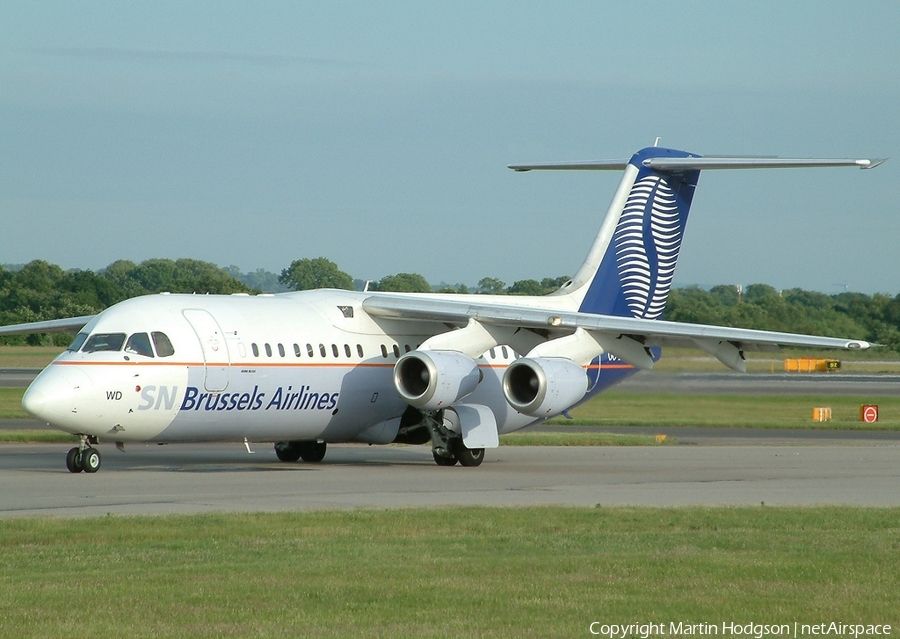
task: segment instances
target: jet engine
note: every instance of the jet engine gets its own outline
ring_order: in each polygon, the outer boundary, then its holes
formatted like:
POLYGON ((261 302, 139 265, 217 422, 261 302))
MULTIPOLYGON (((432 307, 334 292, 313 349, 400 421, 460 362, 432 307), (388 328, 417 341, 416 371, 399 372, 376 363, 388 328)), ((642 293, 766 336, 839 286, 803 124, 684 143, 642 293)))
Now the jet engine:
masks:
POLYGON ((473 392, 482 379, 483 375, 476 362, 471 357, 455 351, 441 351, 417 350, 406 354, 399 359, 394 369, 394 384, 402 398, 411 405, 417 408, 429 410, 438 410, 446 407, 473 392))
POLYGON ((589 381, 586 371, 580 366, 569 359, 559 358, 522 358, 510 364, 503 378, 502 386, 504 395, 508 403, 519 412, 531 416, 545 418, 559 414, 583 398, 588 389, 589 381))

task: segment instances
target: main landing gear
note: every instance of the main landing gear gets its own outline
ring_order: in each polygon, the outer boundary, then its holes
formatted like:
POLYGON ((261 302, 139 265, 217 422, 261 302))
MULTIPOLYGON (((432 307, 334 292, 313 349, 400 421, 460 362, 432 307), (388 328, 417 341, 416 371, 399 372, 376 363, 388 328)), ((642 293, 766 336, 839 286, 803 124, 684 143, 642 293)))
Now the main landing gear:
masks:
POLYGON ((456 437, 450 440, 448 447, 443 449, 444 452, 439 452, 434 447, 432 452, 435 463, 439 466, 450 467, 458 463, 464 467, 476 467, 480 465, 484 459, 484 448, 469 449, 465 447, 461 438, 456 437))
POLYGON ((276 455, 280 461, 289 462, 295 462, 302 458, 303 461, 313 463, 322 461, 325 455, 327 446, 326 442, 308 441, 281 441, 274 444, 276 455))
POLYGON ((97 445, 98 441, 96 437, 86 435, 82 435, 80 445, 69 450, 66 457, 66 465, 69 472, 77 474, 81 472, 94 473, 100 468, 101 462, 100 452, 92 446, 97 445))
POLYGON ((439 466, 449 467, 454 466, 457 462, 463 467, 478 467, 484 459, 484 448, 469 449, 465 446, 461 436, 447 428, 443 422, 443 411, 430 411, 422 410, 423 420, 431 435, 432 445, 432 452, 435 463, 439 466))

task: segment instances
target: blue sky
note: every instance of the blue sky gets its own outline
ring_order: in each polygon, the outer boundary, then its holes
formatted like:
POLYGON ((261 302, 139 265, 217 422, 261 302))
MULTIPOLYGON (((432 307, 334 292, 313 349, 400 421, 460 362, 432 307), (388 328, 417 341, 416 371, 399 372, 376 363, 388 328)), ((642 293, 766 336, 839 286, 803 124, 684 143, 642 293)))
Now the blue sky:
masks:
POLYGON ((326 256, 356 278, 375 279, 395 272, 421 272, 429 281, 473 284, 486 275, 510 282, 573 273, 589 247, 619 177, 605 173, 512 173, 507 163, 623 158, 661 136, 661 144, 700 153, 894 158, 874 171, 843 169, 703 173, 676 274, 676 284, 768 283, 780 288, 900 293, 900 125, 900 4, 884 2, 624 3, 437 3, 5 2, 0 10, 0 264, 44 259, 67 268, 100 269, 116 259, 191 258, 279 272, 296 258, 326 256))

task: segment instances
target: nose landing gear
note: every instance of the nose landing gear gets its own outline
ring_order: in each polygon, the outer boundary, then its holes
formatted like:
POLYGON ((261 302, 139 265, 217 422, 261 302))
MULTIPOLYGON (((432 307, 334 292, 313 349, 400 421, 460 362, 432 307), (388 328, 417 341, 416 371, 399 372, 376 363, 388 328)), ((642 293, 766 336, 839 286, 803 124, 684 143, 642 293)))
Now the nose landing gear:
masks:
POLYGON ((69 472, 77 474, 81 472, 94 473, 100 468, 101 462, 101 457, 99 452, 94 446, 99 442, 95 436, 82 435, 80 445, 69 450, 66 457, 66 466, 69 472))

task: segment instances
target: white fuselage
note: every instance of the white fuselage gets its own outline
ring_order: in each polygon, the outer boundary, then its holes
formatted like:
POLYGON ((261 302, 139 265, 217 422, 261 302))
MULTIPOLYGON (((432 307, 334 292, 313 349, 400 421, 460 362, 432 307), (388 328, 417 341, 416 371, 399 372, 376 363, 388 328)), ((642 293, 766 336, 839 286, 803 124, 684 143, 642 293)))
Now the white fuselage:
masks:
MULTIPOLYGON (((125 344, 116 350, 66 351, 38 376, 27 391, 23 403, 29 412, 61 430, 121 442, 152 441, 165 442, 227 440, 275 441, 280 440, 387 443, 394 441, 406 404, 396 392, 392 375, 397 358, 448 327, 442 323, 374 319, 362 310, 362 301, 371 294, 327 290, 277 295, 243 296, 154 295, 127 300, 100 314, 81 331, 88 335, 122 335, 126 341, 136 334, 166 334, 175 352, 163 357, 159 351, 135 352, 125 344)), ((500 385, 505 368, 517 355, 507 346, 491 349, 476 361, 485 377, 467 401, 491 407, 500 433, 514 431, 536 420, 518 413, 504 400, 500 385)))

